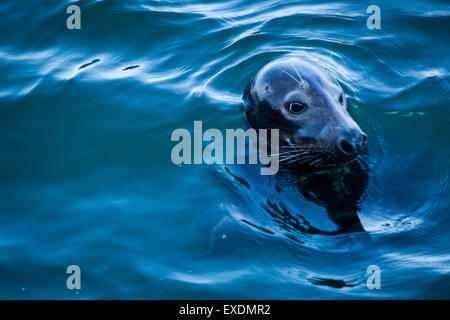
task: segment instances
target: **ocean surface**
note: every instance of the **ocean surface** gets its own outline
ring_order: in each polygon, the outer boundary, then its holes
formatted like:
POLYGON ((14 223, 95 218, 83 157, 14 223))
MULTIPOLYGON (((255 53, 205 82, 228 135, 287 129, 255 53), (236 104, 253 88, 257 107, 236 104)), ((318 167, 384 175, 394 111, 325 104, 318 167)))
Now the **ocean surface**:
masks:
POLYGON ((217 1, 4 1, 0 5, 0 299, 33 299, 411 299, 450 298, 450 251, 449 178, 450 166, 449 50, 450 10, 447 1, 313 1, 239 0, 217 1), (259 175, 257 166, 231 165, 173 165, 171 133, 179 127, 192 131, 194 119, 203 121, 203 128, 244 128, 242 94, 249 79, 267 62, 286 56, 306 57, 329 70, 343 86, 353 118, 368 135, 369 181, 359 202, 358 216, 365 231, 333 235, 303 232, 308 225, 326 231, 334 228, 323 207, 305 198, 296 187, 276 188, 276 177, 259 175), (66 8, 72 3, 81 7, 81 30, 68 30, 66 8), (381 29, 368 29, 366 8, 374 3, 381 7, 381 29), (66 285, 68 265, 81 267, 81 289, 69 290, 66 285), (367 268, 374 264, 381 269, 381 289, 367 289, 367 268))

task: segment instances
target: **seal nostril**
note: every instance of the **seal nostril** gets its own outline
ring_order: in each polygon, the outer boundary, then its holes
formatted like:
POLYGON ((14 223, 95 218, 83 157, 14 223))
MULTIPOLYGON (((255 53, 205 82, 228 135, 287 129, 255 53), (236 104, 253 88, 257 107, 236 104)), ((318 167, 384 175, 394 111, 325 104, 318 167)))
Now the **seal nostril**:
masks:
POLYGON ((362 142, 360 144, 359 148, 360 150, 364 150, 365 149, 367 145, 367 141, 368 139, 366 134, 363 134, 362 137, 362 142))
POLYGON ((362 140, 364 145, 367 141, 367 135, 363 134, 362 140))
POLYGON ((344 140, 342 140, 340 146, 342 151, 344 151, 344 153, 348 154, 352 154, 354 151, 354 149, 351 144, 350 144, 344 140))

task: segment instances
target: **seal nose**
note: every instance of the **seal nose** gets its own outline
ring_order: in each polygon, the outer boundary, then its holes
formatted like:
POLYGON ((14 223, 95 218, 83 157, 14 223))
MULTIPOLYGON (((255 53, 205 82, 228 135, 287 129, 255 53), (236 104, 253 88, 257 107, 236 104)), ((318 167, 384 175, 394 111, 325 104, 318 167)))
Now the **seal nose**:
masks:
POLYGON ((353 129, 351 130, 347 130, 343 131, 339 137, 338 136, 336 148, 338 152, 342 155, 346 157, 353 157, 361 151, 365 149, 367 145, 367 141, 368 139, 366 134, 357 129, 353 129))

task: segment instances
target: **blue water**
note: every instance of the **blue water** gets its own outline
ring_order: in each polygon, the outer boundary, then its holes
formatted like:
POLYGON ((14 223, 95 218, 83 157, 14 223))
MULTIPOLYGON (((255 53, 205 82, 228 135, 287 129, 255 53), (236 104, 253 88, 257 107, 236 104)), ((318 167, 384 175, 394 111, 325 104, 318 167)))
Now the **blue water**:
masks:
POLYGON ((66 29, 66 8, 73 1, 5 1, 0 4, 0 279, 0 298, 35 299, 188 299, 257 299, 450 298, 450 263, 449 166, 450 162, 449 53, 450 10, 446 1, 391 1, 381 4, 381 30, 369 30, 366 25, 368 1, 278 1, 274 0, 182 1, 81 1, 81 30, 66 29), (359 218, 365 232, 336 235, 305 234, 289 220, 280 222, 263 207, 269 201, 279 209, 282 205, 293 215, 301 214, 314 227, 328 231, 334 228, 323 207, 309 201, 294 187, 285 186, 277 193, 275 177, 259 176, 257 166, 174 165, 171 161, 171 132, 177 128, 193 129, 193 120, 202 120, 204 128, 244 128, 241 95, 248 80, 264 63, 289 55, 305 56, 321 65, 325 65, 344 87, 352 116, 369 136, 370 180, 360 201, 359 218), (81 266, 81 290, 66 289, 66 267, 73 264, 81 266), (381 270, 381 289, 368 290, 366 268, 376 264, 381 270))

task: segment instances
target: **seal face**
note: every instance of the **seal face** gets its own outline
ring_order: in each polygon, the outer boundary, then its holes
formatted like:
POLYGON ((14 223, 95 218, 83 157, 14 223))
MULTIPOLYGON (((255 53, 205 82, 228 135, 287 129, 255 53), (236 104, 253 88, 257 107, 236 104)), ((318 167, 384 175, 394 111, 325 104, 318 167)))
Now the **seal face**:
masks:
POLYGON ((297 58, 282 58, 265 65, 248 84, 244 94, 244 100, 246 107, 245 115, 251 126, 256 129, 279 129, 280 139, 280 160, 288 163, 299 164, 304 163, 318 166, 344 162, 352 159, 367 146, 367 136, 360 128, 347 111, 347 105, 344 93, 338 82, 325 71, 311 63, 297 58))

